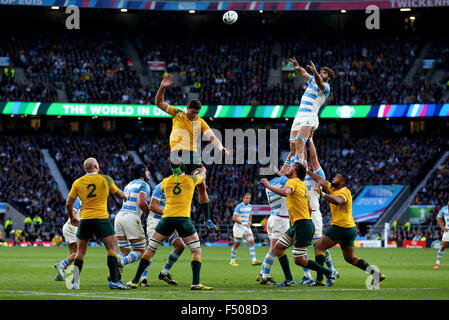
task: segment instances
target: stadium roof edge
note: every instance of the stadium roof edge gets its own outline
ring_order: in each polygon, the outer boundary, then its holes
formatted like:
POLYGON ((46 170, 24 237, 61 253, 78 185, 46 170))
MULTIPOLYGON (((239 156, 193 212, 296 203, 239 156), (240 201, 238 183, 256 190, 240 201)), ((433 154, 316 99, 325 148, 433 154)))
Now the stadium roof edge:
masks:
POLYGON ((245 11, 256 11, 260 10, 269 11, 291 11, 324 10, 328 11, 337 10, 366 10, 367 6, 374 5, 381 9, 418 8, 441 7, 445 7, 449 6, 449 0, 394 0, 352 1, 348 0, 344 1, 323 0, 317 1, 268 1, 264 2, 258 1, 217 1, 213 2, 209 1, 154 1, 138 0, 134 1, 124 0, 38 0, 31 1, 15 0, 5 0, 0 2, 0 5, 39 6, 48 7, 55 6, 62 7, 75 6, 83 8, 121 9, 138 10, 184 11, 190 10, 205 11, 224 11, 228 10, 245 11))

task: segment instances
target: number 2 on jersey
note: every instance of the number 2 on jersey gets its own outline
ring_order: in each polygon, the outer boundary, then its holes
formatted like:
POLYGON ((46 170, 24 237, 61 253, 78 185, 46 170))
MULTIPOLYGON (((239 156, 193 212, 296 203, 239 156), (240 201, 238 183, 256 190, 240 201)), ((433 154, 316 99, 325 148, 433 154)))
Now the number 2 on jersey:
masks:
POLYGON ((87 190, 93 189, 90 192, 87 196, 87 198, 89 198, 96 197, 96 193, 95 195, 94 193, 96 189, 96 185, 94 184, 90 184, 87 186, 87 190))

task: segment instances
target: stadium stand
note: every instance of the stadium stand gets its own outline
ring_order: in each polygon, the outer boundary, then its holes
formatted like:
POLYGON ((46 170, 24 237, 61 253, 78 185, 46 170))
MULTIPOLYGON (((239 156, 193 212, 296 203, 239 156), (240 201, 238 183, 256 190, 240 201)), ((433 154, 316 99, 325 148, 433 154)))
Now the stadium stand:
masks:
MULTIPOLYGON (((57 186, 56 182, 50 173, 49 169, 41 153, 37 140, 33 136, 25 135, 2 135, 2 142, 0 145, 0 168, 2 168, 2 173, 0 177, 0 201, 5 201, 9 202, 18 208, 24 213, 29 214, 33 217, 37 215, 43 219, 44 223, 44 227, 41 233, 58 232, 61 234, 62 227, 66 220, 65 201, 57 186)), ((26 237, 37 236, 36 234, 25 234, 26 237)))

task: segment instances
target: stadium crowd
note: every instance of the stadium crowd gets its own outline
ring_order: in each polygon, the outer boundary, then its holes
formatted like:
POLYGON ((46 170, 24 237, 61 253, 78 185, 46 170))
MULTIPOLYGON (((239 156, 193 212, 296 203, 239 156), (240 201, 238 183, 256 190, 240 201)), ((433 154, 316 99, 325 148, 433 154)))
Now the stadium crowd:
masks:
MULTIPOLYGON (((335 74, 327 104, 375 104, 438 103, 443 95, 443 88, 419 77, 410 85, 404 84, 404 79, 424 44, 425 40, 404 34, 366 36, 362 37, 355 33, 335 34, 332 39, 316 37, 307 33, 302 33, 276 39, 268 37, 260 39, 243 35, 218 38, 208 35, 191 38, 172 34, 170 40, 153 34, 137 33, 127 45, 120 37, 110 35, 106 38, 94 33, 81 33, 77 34, 32 32, 26 35, 17 35, 13 41, 5 41, 5 46, 0 53, 11 57, 14 64, 24 70, 27 81, 1 81, 0 98, 7 101, 58 101, 55 82, 64 82, 67 98, 71 102, 149 104, 153 104, 158 84, 164 71, 176 74, 177 83, 165 92, 168 103, 184 106, 190 97, 183 87, 190 87, 191 92, 196 92, 203 104, 210 105, 298 105, 306 85, 292 72, 282 81, 270 82, 270 70, 279 68, 288 57, 295 56, 304 68, 311 59, 319 66, 331 66, 335 74), (155 80, 151 86, 142 80, 150 74, 149 62, 162 62, 166 67, 152 73, 155 80), (136 50, 143 68, 140 74, 131 60, 129 50, 136 50), (280 56, 273 50, 276 44, 280 44, 280 56)), ((448 62, 445 53, 448 46, 432 44, 429 55, 438 52, 438 62, 441 67, 448 69, 448 62)))
MULTIPOLYGON (((31 216, 40 215, 45 222, 51 222, 55 227, 54 232, 59 232, 66 219, 64 200, 40 152, 40 148, 48 148, 69 188, 75 179, 84 174, 82 163, 88 157, 93 156, 99 161, 102 172, 112 177, 119 188, 123 189, 130 180, 129 170, 135 163, 129 151, 134 149, 149 169, 155 185, 170 174, 167 160, 169 155, 168 139, 153 136, 117 135, 112 134, 106 137, 75 135, 62 136, 45 134, 33 136, 6 136, 6 144, 1 146, 0 160, 4 171, 9 173, 2 175, 0 187, 1 200, 11 201, 31 216), (18 179, 10 179, 12 173, 18 179)), ((350 178, 350 187, 354 198, 365 184, 409 184, 413 186, 417 184, 447 146, 443 138, 412 136, 389 136, 337 138, 323 136, 314 139, 321 165, 329 179, 339 172, 345 172, 350 178), (419 152, 423 148, 427 149, 426 153, 419 152)), ((213 221, 219 225, 230 225, 233 212, 245 192, 251 192, 253 205, 267 203, 264 187, 259 184, 258 166, 249 164, 217 165, 207 165, 207 183, 213 221)), ((430 179, 427 189, 417 195, 418 203, 431 203, 442 200, 441 186, 448 186, 447 170, 443 167, 435 173, 436 177, 430 179)), ((195 224, 201 224, 203 221, 195 194, 192 206, 192 218, 195 224)), ((120 202, 111 196, 108 202, 108 209, 112 220, 121 207, 120 202)), ((329 204, 322 200, 321 206, 325 228, 330 224, 329 204)), ((204 234, 204 239, 230 240, 231 234, 222 233, 218 234, 204 234)))

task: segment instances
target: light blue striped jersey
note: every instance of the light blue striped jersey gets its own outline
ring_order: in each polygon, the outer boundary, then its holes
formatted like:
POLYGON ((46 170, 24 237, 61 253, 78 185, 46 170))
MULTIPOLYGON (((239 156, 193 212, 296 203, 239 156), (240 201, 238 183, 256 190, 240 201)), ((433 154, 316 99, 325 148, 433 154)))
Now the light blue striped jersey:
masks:
POLYGON ((449 228, 449 211, 448 206, 444 206, 440 211, 439 210, 438 217, 442 218, 445 223, 445 227, 448 228, 449 228))
MULTIPOLYGON (((267 197, 270 207, 272 216, 273 215, 287 217, 289 216, 288 210, 287 208, 286 197, 283 197, 273 192, 268 189, 265 189, 267 197)), ((269 182, 271 186, 283 189, 288 179, 286 176, 281 176, 271 179, 269 182)))
MULTIPOLYGON (((160 206, 162 209, 162 211, 165 207, 166 203, 166 199, 165 195, 161 189, 161 184, 163 183, 159 183, 155 188, 154 192, 153 190, 152 198, 154 198, 160 201, 160 206)), ((156 214, 155 212, 151 211, 152 213, 156 214)))
MULTIPOLYGON (((309 175, 306 175, 304 182, 306 185, 309 191, 310 200, 310 204, 313 211, 320 211, 319 199, 319 195, 315 190, 317 185, 318 185, 314 180, 309 177, 309 175)), ((315 173, 319 175, 324 179, 326 179, 325 174, 321 166, 318 170, 314 171, 315 173)))
POLYGON ((314 76, 311 76, 308 82, 307 81, 308 86, 303 95, 301 99, 299 110, 298 112, 303 112, 301 111, 310 112, 316 115, 318 114, 320 108, 324 103, 330 93, 330 87, 329 83, 324 82, 325 88, 324 90, 320 90, 316 83, 314 76))
POLYGON ((234 211, 234 214, 238 214, 238 217, 240 221, 244 224, 249 222, 249 217, 252 212, 252 206, 251 204, 245 205, 244 204, 242 201, 241 203, 237 205, 234 211))
POLYGON ((127 198, 119 212, 128 212, 136 214, 140 217, 143 211, 139 208, 137 202, 139 192, 143 192, 147 195, 147 199, 150 199, 151 190, 148 184, 144 181, 140 179, 135 179, 128 184, 124 189, 124 192, 127 198))

